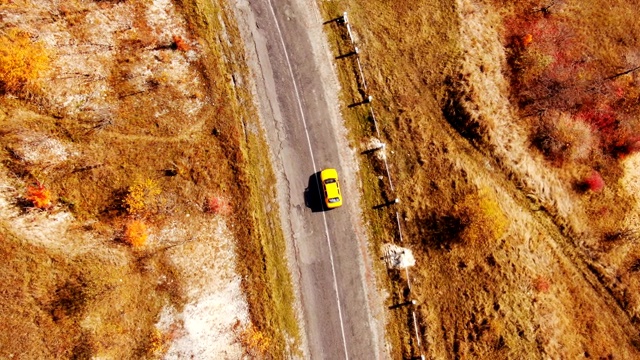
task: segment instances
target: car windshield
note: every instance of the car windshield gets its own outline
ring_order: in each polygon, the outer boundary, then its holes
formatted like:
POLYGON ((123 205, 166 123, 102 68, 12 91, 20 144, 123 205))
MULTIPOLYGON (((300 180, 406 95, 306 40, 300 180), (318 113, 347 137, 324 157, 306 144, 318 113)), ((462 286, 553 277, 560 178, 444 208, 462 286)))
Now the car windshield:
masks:
POLYGON ((329 184, 337 182, 336 181, 336 179, 326 179, 325 182, 325 184, 329 184))

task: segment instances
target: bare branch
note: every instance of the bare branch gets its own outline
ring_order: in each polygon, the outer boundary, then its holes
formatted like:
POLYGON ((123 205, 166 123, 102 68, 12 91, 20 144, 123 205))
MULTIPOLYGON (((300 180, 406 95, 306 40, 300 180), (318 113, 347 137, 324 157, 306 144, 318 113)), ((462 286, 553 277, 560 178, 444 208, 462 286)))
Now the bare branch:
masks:
POLYGON ((611 76, 604 79, 605 80, 611 80, 619 77, 630 73, 638 70, 639 68, 640 70, 640 66, 637 66, 633 68, 617 74, 611 76))

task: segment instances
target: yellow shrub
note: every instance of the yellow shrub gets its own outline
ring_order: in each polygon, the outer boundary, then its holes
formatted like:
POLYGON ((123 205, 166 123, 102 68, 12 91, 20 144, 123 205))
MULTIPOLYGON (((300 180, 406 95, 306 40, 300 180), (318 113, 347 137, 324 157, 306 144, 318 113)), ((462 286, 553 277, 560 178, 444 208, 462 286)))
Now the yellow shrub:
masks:
POLYGON ((157 182, 151 179, 147 179, 145 180, 138 180, 134 182, 134 184, 129 187, 127 195, 124 200, 124 206, 130 214, 138 214, 143 212, 148 209, 149 206, 155 204, 156 200, 156 196, 160 194, 161 192, 160 188, 157 182))
POLYGON ((146 242, 148 237, 148 233, 147 226, 140 220, 133 220, 125 225, 124 241, 130 245, 134 247, 139 247, 144 246, 146 242))
POLYGON ((269 339, 263 332, 256 329, 252 326, 248 326, 240 335, 240 340, 246 351, 254 355, 262 355, 266 354, 268 350, 271 343, 269 339))
POLYGON ((154 328, 151 334, 151 337, 149 341, 149 353, 156 355, 161 355, 165 353, 167 349, 166 342, 166 337, 158 328, 154 328))
POLYGON ((28 33, 14 28, 10 30, 4 35, 0 35, 0 90, 3 89, 8 92, 18 91, 31 81, 36 80, 42 72, 48 69, 50 60, 47 52, 42 43, 32 41, 28 33))
POLYGON ((483 189, 477 193, 467 195, 461 203, 454 208, 454 215, 461 220, 464 228, 461 233, 462 240, 468 243, 479 245, 486 244, 490 244, 502 237, 507 228, 509 221, 492 194, 487 190, 483 189))

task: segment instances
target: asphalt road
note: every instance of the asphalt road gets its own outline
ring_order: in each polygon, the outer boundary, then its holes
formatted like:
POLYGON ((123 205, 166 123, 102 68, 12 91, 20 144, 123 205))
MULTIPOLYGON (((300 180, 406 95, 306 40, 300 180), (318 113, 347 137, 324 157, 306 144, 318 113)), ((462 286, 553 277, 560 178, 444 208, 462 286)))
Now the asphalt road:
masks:
POLYGON ((255 89, 278 180, 278 198, 280 202, 283 228, 292 248, 291 254, 294 280, 298 287, 305 338, 305 356, 314 359, 386 359, 381 303, 375 289, 366 250, 366 239, 359 213, 355 154, 348 148, 337 105, 337 84, 331 68, 331 57, 322 34, 322 23, 315 2, 304 0, 252 0, 236 2, 237 13, 249 55, 249 62, 255 74, 255 89), (320 199, 315 174, 327 167, 336 168, 340 175, 345 206, 329 211, 319 211, 320 199))

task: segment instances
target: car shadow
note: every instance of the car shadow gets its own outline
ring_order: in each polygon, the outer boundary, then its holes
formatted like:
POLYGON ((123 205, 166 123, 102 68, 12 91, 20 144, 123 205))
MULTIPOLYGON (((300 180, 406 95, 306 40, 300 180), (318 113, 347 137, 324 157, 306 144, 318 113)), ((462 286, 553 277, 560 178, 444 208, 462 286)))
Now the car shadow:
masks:
POLYGON ((312 212, 320 212, 326 210, 324 204, 323 194, 321 189, 320 178, 320 172, 316 172, 316 173, 310 176, 308 181, 308 185, 304 192, 304 196, 305 204, 312 212))

